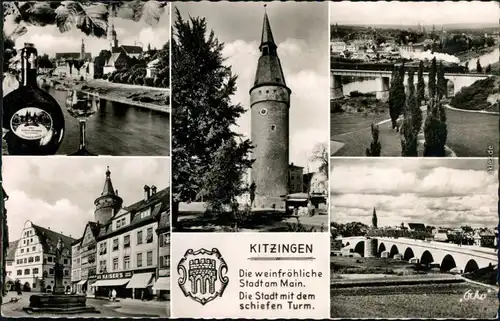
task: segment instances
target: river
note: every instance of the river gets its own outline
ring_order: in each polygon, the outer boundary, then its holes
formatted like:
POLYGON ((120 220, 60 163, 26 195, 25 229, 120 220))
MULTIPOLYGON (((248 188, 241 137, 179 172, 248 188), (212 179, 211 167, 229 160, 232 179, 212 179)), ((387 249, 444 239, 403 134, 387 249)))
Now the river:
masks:
MULTIPOLYGON (((369 80, 362 80, 349 83, 343 85, 343 90, 344 94, 348 95, 351 91, 358 91, 364 93, 375 92, 379 90, 380 85, 374 78, 369 80)), ((479 57, 480 63, 484 69, 488 64, 492 64, 499 61, 500 48, 496 48, 494 51, 484 54, 479 57)), ((469 66, 470 70, 475 70, 476 66, 477 58, 473 58, 469 60, 469 66)))
MULTIPOLYGON (((170 115, 138 107, 105 101, 97 113, 88 119, 87 124, 86 144, 89 151, 99 155, 126 156, 170 156, 170 115)), ((47 91, 57 100, 63 111, 65 119, 65 136, 57 154, 65 155, 75 152, 79 145, 79 124, 77 120, 69 115, 65 108, 67 92, 51 88, 47 91)))
MULTIPOLYGON (((493 64, 499 61, 500 51, 500 50, 497 46, 492 52, 484 54, 479 57, 480 63, 483 68, 490 64, 493 64)), ((470 70, 474 70, 476 69, 477 59, 479 58, 472 58, 468 61, 469 68, 470 70)))

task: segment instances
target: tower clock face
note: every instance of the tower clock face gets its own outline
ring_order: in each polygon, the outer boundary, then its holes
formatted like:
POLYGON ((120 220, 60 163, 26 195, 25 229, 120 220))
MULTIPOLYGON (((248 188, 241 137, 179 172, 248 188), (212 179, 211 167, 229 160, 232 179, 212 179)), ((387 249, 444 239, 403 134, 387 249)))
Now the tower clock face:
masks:
POLYGON ((263 108, 259 111, 260 115, 267 115, 268 112, 266 108, 263 108))

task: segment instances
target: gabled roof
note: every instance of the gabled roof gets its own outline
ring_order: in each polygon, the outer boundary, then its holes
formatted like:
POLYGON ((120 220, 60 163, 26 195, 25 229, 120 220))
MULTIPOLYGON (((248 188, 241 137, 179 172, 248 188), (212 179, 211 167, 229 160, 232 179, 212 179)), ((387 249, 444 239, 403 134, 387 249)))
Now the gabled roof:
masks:
POLYGON ((5 260, 8 261, 14 261, 15 257, 15 254, 18 244, 20 240, 14 240, 16 241, 9 242, 9 243, 5 260))
POLYGON ((142 53, 143 51, 142 47, 139 46, 123 45, 119 47, 125 52, 123 53, 129 54, 133 54, 142 53))
POLYGON ((42 245, 44 253, 55 254, 56 246, 60 237, 66 249, 71 253, 72 244, 75 240, 74 238, 64 235, 34 224, 31 225, 35 230, 35 232, 39 238, 40 242, 42 245))
POLYGON ((122 52, 114 52, 116 53, 112 53, 112 54, 108 60, 106 64, 108 66, 114 66, 116 62, 121 55, 126 55, 122 52))
POLYGON ((170 211, 169 210, 161 212, 157 230, 166 230, 170 228, 170 211))

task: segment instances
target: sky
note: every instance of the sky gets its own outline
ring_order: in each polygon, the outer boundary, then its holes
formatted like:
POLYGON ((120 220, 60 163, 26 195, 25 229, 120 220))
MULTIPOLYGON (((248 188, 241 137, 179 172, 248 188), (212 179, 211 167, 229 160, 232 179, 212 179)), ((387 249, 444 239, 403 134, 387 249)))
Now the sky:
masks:
POLYGON ((416 24, 427 25, 435 24, 437 25, 457 23, 499 23, 500 11, 499 4, 494 1, 487 2, 473 1, 463 1, 455 2, 449 1, 441 2, 426 2, 422 1, 416 2, 387 2, 383 1, 373 2, 355 2, 343 1, 341 2, 331 2, 330 9, 330 15, 331 23, 346 24, 359 24, 366 25, 375 24, 418 25, 416 24))
POLYGON ((9 240, 12 241, 20 238, 25 223, 28 219, 35 224, 71 236, 76 239, 82 236, 86 224, 89 220, 93 220, 95 207, 94 202, 100 195, 104 186, 106 167, 109 166, 113 185, 122 199, 125 207, 143 199, 144 185, 154 185, 160 190, 169 186, 170 178, 170 163, 169 158, 128 158, 116 157, 108 158, 94 157, 90 158, 66 157, 3 157, 3 186, 9 197, 5 204, 9 231, 9 240))
MULTIPOLYGON (((290 162, 306 167, 311 171, 316 170, 319 164, 308 162, 315 144, 320 143, 328 144, 329 134, 329 35, 327 2, 319 3, 272 2, 267 4, 267 11, 287 85, 292 90, 290 110, 290 162)), ((226 64, 232 66, 232 72, 238 76, 237 84, 238 90, 232 99, 232 103, 241 103, 248 111, 249 103, 249 90, 253 83, 258 59, 260 55, 259 48, 264 12, 263 3, 196 2, 174 3, 184 19, 189 16, 206 18, 208 29, 212 29, 219 40, 225 43, 223 55, 227 57, 226 64)), ((250 137, 250 113, 247 111, 239 120, 236 131, 250 137)), ((172 22, 176 14, 172 11, 172 22)))
MULTIPOLYGON (((40 54, 47 54, 51 57, 55 56, 55 52, 80 52, 81 44, 83 38, 85 45, 85 51, 92 53, 92 56, 97 56, 102 49, 109 49, 109 43, 106 38, 98 38, 87 36, 76 27, 62 34, 56 26, 27 26, 28 32, 24 35, 16 39, 16 47, 21 49, 25 42, 33 43, 40 54)), ((143 21, 136 22, 132 20, 124 19, 117 17, 114 19, 114 23, 119 45, 142 45, 146 50, 148 43, 154 48, 161 48, 170 38, 170 5, 168 5, 157 24, 153 27, 149 26, 143 21)), ((4 26, 7 35, 15 28, 15 24, 8 16, 4 26)))
POLYGON ((423 223, 427 225, 446 227, 459 227, 463 225, 492 228, 498 224, 497 204, 498 184, 498 167, 495 159, 495 173, 487 173, 487 159, 409 159, 405 158, 381 159, 332 159, 330 180, 331 196, 331 221, 342 223, 357 221, 371 226, 372 211, 375 206, 379 226, 392 226, 410 223, 423 223))

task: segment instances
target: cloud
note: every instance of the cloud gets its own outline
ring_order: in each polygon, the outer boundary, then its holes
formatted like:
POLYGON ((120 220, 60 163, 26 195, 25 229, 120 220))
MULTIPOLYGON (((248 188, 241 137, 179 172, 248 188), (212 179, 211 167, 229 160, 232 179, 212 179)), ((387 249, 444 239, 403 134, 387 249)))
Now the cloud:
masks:
POLYGON ((498 223, 496 200, 498 171, 492 174, 479 169, 483 164, 481 159, 471 160, 459 159, 438 161, 420 159, 416 162, 394 161, 388 159, 380 160, 353 160, 346 161, 333 162, 330 179, 331 193, 331 220, 341 222, 359 221, 370 225, 373 207, 376 209, 380 224, 384 226, 398 225, 402 222, 420 222, 436 226, 454 226, 467 225, 492 227, 498 223), (467 169, 465 165, 475 163, 474 169, 467 169))

